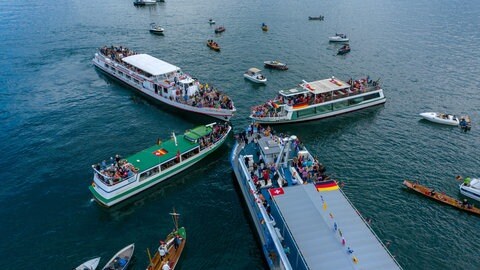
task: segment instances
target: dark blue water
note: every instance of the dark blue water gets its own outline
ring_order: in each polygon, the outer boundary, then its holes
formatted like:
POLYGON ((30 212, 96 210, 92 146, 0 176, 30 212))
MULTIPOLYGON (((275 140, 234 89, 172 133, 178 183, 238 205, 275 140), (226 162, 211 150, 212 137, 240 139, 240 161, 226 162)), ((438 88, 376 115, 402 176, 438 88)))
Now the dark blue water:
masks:
POLYGON ((460 198, 454 178, 457 174, 479 176, 479 127, 480 51, 475 48, 480 43, 480 2, 472 1, 316 1, 197 1, 173 0, 150 7, 135 8, 130 0, 114 1, 73 0, 62 3, 40 0, 28 2, 0 2, 0 142, 1 189, 0 194, 1 269, 69 269, 94 256, 102 256, 101 266, 118 250, 131 242, 136 242, 136 259, 132 269, 144 269, 148 262, 146 248, 155 249, 158 242, 173 227, 168 214, 174 206, 182 215, 181 223, 187 227, 188 241, 179 269, 260 269, 264 267, 263 259, 231 174, 228 157, 233 138, 216 153, 192 168, 121 206, 107 210, 96 206, 87 188, 91 181, 90 165, 115 154, 128 155, 155 143, 156 139, 207 122, 201 118, 173 112, 137 96, 130 90, 94 70, 91 59, 97 48, 107 44, 123 45, 152 55, 177 65, 203 81, 208 81, 225 90, 234 100, 239 111, 232 123, 237 131, 249 123, 247 116, 251 106, 273 97, 277 90, 294 86, 303 80, 315 80, 334 76, 344 79, 369 75, 382 80, 388 101, 384 106, 324 121, 277 127, 279 131, 297 134, 323 162, 334 177, 346 182, 345 192, 364 216, 373 219, 372 227, 383 241, 391 242, 390 249, 404 269, 477 269, 480 219, 425 199, 402 188, 402 179, 416 180, 460 198), (456 129, 420 121, 418 112, 439 111, 459 114, 468 113, 473 119, 472 131, 465 134, 456 129), (265 71, 269 84, 257 87, 242 78, 243 71, 272 59, 284 60, 291 68, 285 72, 265 71), (339 46, 328 43, 327 36, 344 31, 351 39, 352 52, 340 57, 335 55, 339 46), (164 36, 149 35, 148 28, 152 21, 166 28, 164 36), (208 22, 209 17, 226 27, 226 32, 216 36, 208 22), (213 37, 222 47, 220 54, 208 49, 204 42, 213 37), (307 16, 325 15, 326 21, 308 21, 307 16), (270 27, 266 33, 259 28, 264 21, 270 27))

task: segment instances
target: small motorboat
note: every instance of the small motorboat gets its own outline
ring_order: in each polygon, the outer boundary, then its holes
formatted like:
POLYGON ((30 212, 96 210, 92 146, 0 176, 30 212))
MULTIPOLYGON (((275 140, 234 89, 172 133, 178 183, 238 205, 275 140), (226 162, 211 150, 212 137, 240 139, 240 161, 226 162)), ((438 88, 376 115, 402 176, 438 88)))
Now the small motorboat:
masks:
POLYGON ((267 78, 259 72, 261 72, 261 70, 257 68, 249 68, 244 74, 244 78, 256 83, 265 83, 267 82, 267 78))
POLYGON ((324 16, 309 16, 308 19, 311 20, 318 20, 323 21, 324 20, 324 16))
POLYGON ((350 52, 351 49, 350 48, 349 44, 347 44, 343 45, 338 51, 337 54, 339 55, 343 55, 349 52, 350 52))
POLYGON ((110 260, 104 267, 103 270, 126 270, 132 257, 134 252, 134 244, 130 244, 115 254, 110 260))
POLYGON ((214 29, 215 33, 218 33, 216 34, 224 32, 226 30, 224 26, 220 26, 214 29))
POLYGON ((83 263, 74 269, 77 270, 95 270, 97 267, 99 263, 100 259, 100 257, 98 257, 87 261, 83 263))
POLYGON ((268 31, 268 26, 264 23, 262 23, 262 27, 261 27, 263 31, 266 31, 264 32, 268 31))
POLYGON ((156 25, 156 23, 151 23, 150 26, 150 33, 159 35, 163 35, 164 31, 164 27, 163 29, 161 26, 156 25))
POLYGON ((156 0, 136 0, 133 2, 134 6, 139 6, 152 5, 156 4, 156 0))
POLYGON ((288 70, 288 66, 284 63, 282 63, 278 61, 264 61, 264 64, 265 68, 281 70, 288 70))
POLYGON ((212 25, 216 23, 213 19, 210 18, 208 22, 209 22, 210 25, 212 25))
POLYGON ((447 204, 461 210, 469 212, 473 214, 480 215, 480 209, 476 207, 469 203, 468 203, 467 199, 460 201, 449 196, 443 193, 437 192, 434 189, 426 187, 417 183, 412 182, 407 180, 404 180, 403 184, 408 188, 413 190, 427 197, 442 203, 447 204))
POLYGON ((420 116, 429 121, 441 124, 454 126, 458 126, 460 122, 460 121, 457 116, 450 114, 441 113, 433 112, 423 112, 425 113, 420 113, 420 116))
POLYGON ((463 182, 459 187, 460 191, 461 194, 467 197, 480 201, 480 179, 478 178, 474 178, 466 177, 463 182))
POLYGON ((335 36, 333 36, 329 37, 329 41, 332 42, 349 42, 349 40, 346 35, 347 34, 336 33, 335 36))
POLYGON ((220 47, 217 42, 216 42, 212 40, 207 40, 207 46, 212 49, 216 51, 220 51, 220 47))

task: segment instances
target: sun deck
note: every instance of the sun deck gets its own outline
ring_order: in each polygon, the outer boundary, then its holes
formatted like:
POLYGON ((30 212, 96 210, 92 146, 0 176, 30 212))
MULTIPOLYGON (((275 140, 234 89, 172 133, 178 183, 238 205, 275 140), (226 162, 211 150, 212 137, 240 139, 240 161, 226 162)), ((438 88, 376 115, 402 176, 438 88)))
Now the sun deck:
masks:
POLYGON ((284 194, 273 196, 274 204, 287 225, 309 269, 400 269, 400 267, 376 237, 339 189, 328 191, 318 191, 313 183, 284 188, 284 194), (342 246, 342 235, 347 242, 342 246), (347 252, 349 246, 354 253, 347 252))
POLYGON ((321 94, 343 89, 350 88, 350 85, 347 83, 335 78, 336 79, 326 79, 305 83, 310 86, 311 92, 315 94, 321 94))
POLYGON ((136 54, 126 57, 122 58, 122 61, 131 65, 141 70, 154 76, 177 72, 180 72, 180 68, 176 66, 146 54, 136 54))

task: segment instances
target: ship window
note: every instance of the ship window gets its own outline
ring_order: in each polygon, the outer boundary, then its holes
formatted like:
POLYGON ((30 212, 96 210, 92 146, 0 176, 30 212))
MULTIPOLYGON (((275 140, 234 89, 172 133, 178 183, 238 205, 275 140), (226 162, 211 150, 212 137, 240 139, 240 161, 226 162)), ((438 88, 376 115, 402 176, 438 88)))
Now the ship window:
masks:
POLYGON ((199 150, 198 146, 197 148, 182 155, 181 156, 182 161, 187 159, 197 154, 199 150))
POLYGON ((334 111, 335 110, 337 110, 342 109, 346 107, 348 107, 349 104, 347 103, 349 103, 347 99, 346 101, 337 102, 333 104, 334 111))
POLYGON ((308 108, 306 109, 305 109, 298 111, 298 117, 301 117, 310 115, 314 115, 316 113, 315 108, 308 108))
POLYGON ((321 114, 325 112, 331 111, 331 106, 329 105, 323 105, 321 106, 317 106, 316 109, 317 114, 321 114))
POLYGON ((140 178, 139 181, 142 181, 147 179, 148 178, 157 174, 159 174, 160 171, 158 166, 155 167, 140 174, 140 178))
POLYGON ((365 101, 368 100, 378 98, 380 97, 380 95, 377 91, 377 93, 370 94, 363 97, 365 101))
POLYGON ((175 165, 175 159, 171 159, 171 160, 165 162, 160 165, 162 166, 160 166, 162 171, 163 171, 174 165, 175 165))
POLYGON ((131 78, 131 76, 127 75, 126 74, 126 78, 130 80, 131 78))
POLYGON ((110 67, 112 71, 115 71, 115 68, 112 66, 110 67))
POLYGON ((140 81, 136 79, 134 79, 134 82, 138 84, 140 83, 140 81))
POLYGON ((118 71, 119 75, 123 76, 123 72, 119 71, 119 73, 118 71))

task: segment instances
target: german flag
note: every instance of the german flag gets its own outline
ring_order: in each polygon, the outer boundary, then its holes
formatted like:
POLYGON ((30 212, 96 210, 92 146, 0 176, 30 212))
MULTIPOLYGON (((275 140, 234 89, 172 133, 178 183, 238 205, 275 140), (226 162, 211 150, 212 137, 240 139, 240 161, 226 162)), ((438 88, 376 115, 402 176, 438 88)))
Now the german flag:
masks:
POLYGON ((340 188, 334 180, 330 180, 330 181, 321 182, 317 184, 315 184, 315 186, 318 192, 329 191, 337 190, 340 188))
POLYGON ((162 148, 163 149, 159 149, 153 152, 154 155, 159 156, 166 155, 164 154, 168 153, 168 151, 162 148))

